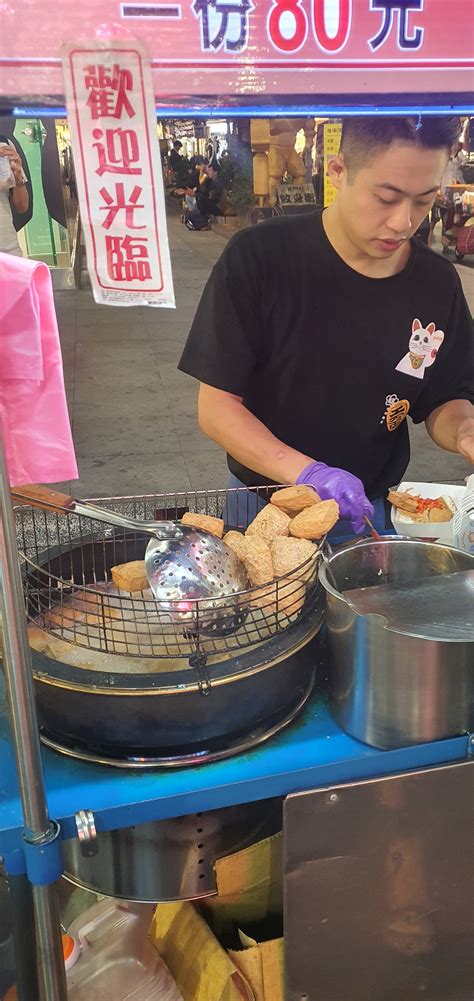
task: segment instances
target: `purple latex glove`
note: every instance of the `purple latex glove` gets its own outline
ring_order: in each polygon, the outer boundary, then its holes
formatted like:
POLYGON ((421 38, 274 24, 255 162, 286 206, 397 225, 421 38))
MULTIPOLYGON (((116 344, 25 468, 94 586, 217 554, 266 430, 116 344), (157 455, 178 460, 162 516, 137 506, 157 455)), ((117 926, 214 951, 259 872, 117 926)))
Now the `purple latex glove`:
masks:
POLYGON ((362 481, 351 473, 341 468, 329 466, 321 462, 314 461, 303 470, 296 481, 298 485, 304 484, 313 487, 322 499, 335 499, 339 505, 341 518, 349 519, 353 529, 357 534, 362 533, 366 526, 364 518, 373 516, 374 510, 365 493, 362 481))

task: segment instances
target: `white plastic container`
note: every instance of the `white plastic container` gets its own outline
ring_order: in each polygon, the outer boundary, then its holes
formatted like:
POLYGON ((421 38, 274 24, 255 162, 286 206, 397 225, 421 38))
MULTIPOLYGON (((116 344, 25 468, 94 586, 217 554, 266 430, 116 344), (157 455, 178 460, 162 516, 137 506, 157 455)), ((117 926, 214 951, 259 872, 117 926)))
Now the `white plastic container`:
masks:
POLYGON ((184 1001, 168 969, 147 936, 153 912, 152 906, 137 904, 105 898, 77 918, 68 929, 65 945, 65 959, 67 971, 68 1001, 184 1001))
POLYGON ((474 556, 474 473, 467 478, 467 486, 464 497, 454 518, 454 545, 458 548, 469 553, 474 556))
MULTIPOLYGON (((453 544, 454 518, 448 522, 436 523, 422 522, 414 522, 401 511, 392 506, 391 511, 391 519, 397 534, 404 536, 410 536, 423 539, 436 539, 444 543, 453 544)), ((426 498, 434 499, 441 496, 451 500, 453 507, 453 515, 459 509, 466 494, 466 487, 462 486, 439 483, 431 483, 404 481, 396 489, 426 498)))

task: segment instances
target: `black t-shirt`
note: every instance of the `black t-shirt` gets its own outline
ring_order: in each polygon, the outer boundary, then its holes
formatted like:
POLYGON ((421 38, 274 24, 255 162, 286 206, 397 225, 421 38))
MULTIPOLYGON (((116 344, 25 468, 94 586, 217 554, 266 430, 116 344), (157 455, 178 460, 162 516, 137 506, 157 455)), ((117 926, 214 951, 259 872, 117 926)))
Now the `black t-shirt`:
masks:
MULTIPOLYGON (((409 261, 401 273, 380 280, 363 276, 348 267, 328 242, 320 211, 302 216, 278 218, 241 231, 230 241, 208 280, 178 368, 209 385, 242 397, 246 407, 280 440, 313 458, 347 469, 361 478, 370 499, 380 496, 401 479, 409 461, 408 412, 415 423, 423 421, 439 405, 453 399, 474 399, 474 361, 472 322, 457 272, 451 264, 413 239, 409 261)), ((229 469, 247 485, 259 485, 263 478, 228 456, 229 469)))
POLYGON ((225 192, 224 182, 218 174, 214 179, 210 179, 207 187, 204 192, 198 192, 197 199, 198 208, 205 214, 219 214, 225 192))
POLYGON ((173 148, 169 155, 169 160, 171 168, 175 171, 179 171, 183 164, 183 159, 177 150, 173 148))

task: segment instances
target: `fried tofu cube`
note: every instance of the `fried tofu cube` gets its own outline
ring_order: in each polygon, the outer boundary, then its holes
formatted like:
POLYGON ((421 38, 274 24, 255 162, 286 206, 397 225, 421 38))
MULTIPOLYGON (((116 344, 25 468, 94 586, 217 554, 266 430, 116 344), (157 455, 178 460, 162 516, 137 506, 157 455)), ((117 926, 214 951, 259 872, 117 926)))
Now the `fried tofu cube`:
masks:
POLYGON ((302 539, 320 539, 333 528, 339 518, 339 507, 336 501, 331 499, 323 501, 300 512, 290 523, 289 530, 291 536, 302 539))
POLYGON ((290 518, 287 514, 273 505, 268 504, 260 511, 248 527, 246 533, 246 537, 261 537, 268 545, 275 536, 288 536, 289 532, 290 518))
POLYGON ((123 591, 134 592, 146 590, 149 586, 145 568, 144 560, 137 560, 124 564, 115 566, 111 568, 111 573, 112 579, 116 587, 123 591))
POLYGON ((187 512, 181 517, 181 522, 186 525, 205 531, 222 540, 224 530, 224 521, 219 518, 192 512, 187 512))
POLYGON ((315 489, 306 485, 294 485, 294 486, 283 488, 273 493, 270 499, 271 504, 293 517, 306 507, 310 507, 319 502, 321 499, 315 489))
POLYGON ((245 535, 238 531, 230 530, 223 538, 224 543, 236 554, 239 559, 243 560, 243 555, 245 551, 246 543, 246 539, 245 535))

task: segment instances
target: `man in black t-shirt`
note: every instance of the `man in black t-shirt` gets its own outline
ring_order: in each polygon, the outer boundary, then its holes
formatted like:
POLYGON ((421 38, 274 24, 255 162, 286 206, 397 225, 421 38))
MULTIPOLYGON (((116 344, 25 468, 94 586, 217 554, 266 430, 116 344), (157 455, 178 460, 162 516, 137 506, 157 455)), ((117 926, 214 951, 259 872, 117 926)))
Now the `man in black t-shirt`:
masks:
POLYGON ((224 214, 224 207, 227 200, 227 195, 223 181, 220 175, 220 165, 214 160, 206 169, 208 180, 208 184, 196 192, 196 208, 189 211, 186 218, 186 224, 189 229, 201 229, 207 226, 211 216, 218 216, 224 214))
POLYGON ((461 132, 459 118, 380 118, 352 118, 344 122, 340 153, 327 167, 338 194, 334 203, 322 212, 276 219, 242 231, 228 244, 206 285, 179 367, 200 380, 199 419, 202 430, 226 449, 233 483, 256 485, 267 482, 311 484, 322 498, 333 496, 356 532, 364 528, 364 515, 373 515, 377 527, 384 528, 383 501, 388 489, 402 478, 409 460, 408 413, 415 423, 424 421, 431 438, 440 446, 474 461, 474 378, 472 323, 457 273, 451 264, 412 238, 433 203, 452 145, 461 132))
POLYGON ((174 140, 171 151, 169 157, 169 162, 171 168, 177 176, 182 172, 183 162, 183 158, 181 153, 182 145, 181 140, 174 140))

